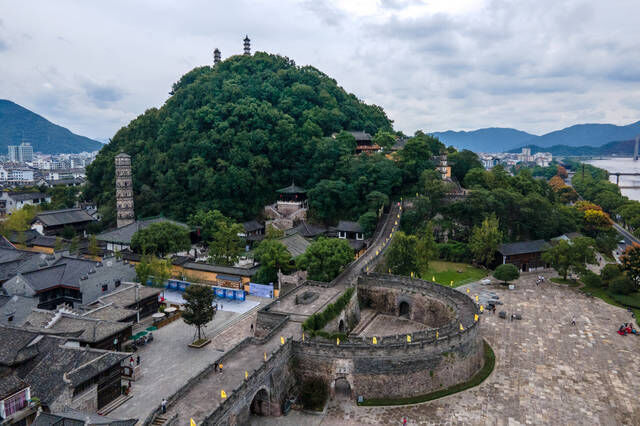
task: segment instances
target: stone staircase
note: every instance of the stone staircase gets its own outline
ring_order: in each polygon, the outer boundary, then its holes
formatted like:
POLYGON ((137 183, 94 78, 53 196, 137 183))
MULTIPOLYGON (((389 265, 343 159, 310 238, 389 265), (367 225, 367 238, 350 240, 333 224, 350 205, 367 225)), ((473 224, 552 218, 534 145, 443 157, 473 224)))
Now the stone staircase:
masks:
POLYGON ((166 415, 157 415, 153 420, 151 424, 153 425, 160 426, 166 424, 168 420, 168 416, 167 418, 166 415))
POLYGON ((372 309, 361 310, 361 317, 360 321, 356 327, 349 333, 352 336, 356 336, 363 332, 366 328, 375 318, 378 314, 378 312, 372 309))

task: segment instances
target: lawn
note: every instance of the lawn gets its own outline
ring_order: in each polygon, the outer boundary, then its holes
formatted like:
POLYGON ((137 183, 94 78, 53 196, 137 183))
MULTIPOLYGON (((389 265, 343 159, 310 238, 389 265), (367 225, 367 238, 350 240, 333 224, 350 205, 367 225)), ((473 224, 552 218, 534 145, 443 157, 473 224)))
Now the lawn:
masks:
POLYGON ((560 284, 568 285, 571 287, 577 287, 581 284, 576 280, 570 279, 564 279, 560 277, 554 277, 550 279, 552 282, 560 284))
POLYGON ((454 288, 468 283, 482 279, 488 275, 488 271, 474 267, 468 264, 443 261, 429 261, 429 268, 426 274, 423 274, 423 279, 430 281, 435 277, 435 282, 448 286, 452 280, 454 288))
POLYGON ((598 288, 585 286, 579 289, 586 294, 590 294, 595 297, 599 298, 611 305, 624 308, 631 308, 635 315, 636 322, 640 327, 640 308, 632 306, 637 303, 640 303, 640 293, 635 293, 629 296, 611 295, 605 288, 598 288), (617 298, 627 303, 631 301, 635 303, 629 303, 632 305, 628 306, 616 300, 617 298))

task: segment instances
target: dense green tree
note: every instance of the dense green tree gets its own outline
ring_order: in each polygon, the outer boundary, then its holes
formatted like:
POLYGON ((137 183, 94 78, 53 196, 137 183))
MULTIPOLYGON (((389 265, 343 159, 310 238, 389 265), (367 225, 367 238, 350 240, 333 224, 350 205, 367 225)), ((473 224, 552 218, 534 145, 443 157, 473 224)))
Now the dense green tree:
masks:
POLYGON ((407 235, 401 231, 397 231, 394 236, 391 243, 386 252, 386 264, 393 274, 409 276, 412 273, 418 273, 419 271, 416 246, 417 248, 418 238, 414 235, 407 235))
POLYGON ((495 215, 493 214, 484 219, 481 226, 474 227, 469 242, 469 247, 476 261, 483 264, 488 265, 495 260, 495 254, 502 241, 502 233, 499 227, 499 222, 495 215))
POLYGON ((620 260, 622 268, 633 281, 637 288, 640 284, 640 245, 635 243, 627 247, 624 253, 621 257, 620 260))
POLYGON ((224 222, 228 223, 231 219, 226 217, 218 210, 207 210, 209 211, 200 210, 190 216, 188 220, 189 225, 200 228, 200 237, 202 241, 207 242, 211 241, 215 233, 219 227, 219 223, 224 222))
POLYGON ((135 267, 137 279, 141 284, 146 285, 150 279, 153 286, 164 288, 166 281, 171 277, 172 269, 171 259, 161 259, 151 255, 143 255, 140 262, 135 267))
POLYGON ((381 130, 373 137, 373 142, 382 147, 385 151, 389 151, 396 141, 396 136, 391 132, 381 130))
POLYGON ((169 222, 157 222, 135 232, 131 240, 131 250, 137 253, 157 255, 163 257, 169 254, 190 250, 191 244, 189 230, 182 226, 169 222))
POLYGON ((636 291, 637 287, 633 280, 626 274, 621 274, 621 275, 613 279, 610 284, 609 287, 610 292, 614 294, 627 295, 632 293, 636 291))
POLYGON ((371 237, 374 233, 378 222, 378 218, 377 214, 372 211, 368 211, 359 217, 358 222, 362 228, 365 236, 367 238, 371 237))
POLYGON ((244 240, 240 235, 245 231, 242 225, 228 221, 222 221, 218 223, 218 229, 215 231, 209 244, 209 261, 214 264, 230 266, 235 264, 244 250, 244 240))
POLYGON ((334 279, 344 268, 348 264, 352 261, 354 256, 353 251, 346 240, 333 238, 324 238, 322 237, 312 243, 302 255, 298 257, 297 262, 298 269, 307 270, 309 279, 328 282, 334 279))
POLYGON ((0 228, 5 236, 12 232, 21 232, 30 229, 31 223, 37 213, 38 209, 31 205, 27 205, 22 208, 14 211, 11 215, 2 222, 0 222, 0 228))
POLYGON ((88 250, 88 254, 93 257, 96 257, 99 253, 99 248, 96 237, 95 235, 91 235, 89 238, 88 250))
POLYGON ((188 286, 183 295, 185 302, 181 315, 184 322, 189 325, 194 325, 197 329, 197 341, 202 340, 204 335, 200 329, 211 321, 212 321, 216 311, 213 307, 214 294, 210 287, 201 285, 192 284, 188 286))
POLYGON ((378 212, 382 207, 386 208, 389 204, 389 199, 388 195, 383 193, 379 191, 373 191, 366 195, 366 199, 367 205, 370 211, 378 212))
POLYGON ((586 270, 587 264, 597 264, 594 247, 595 243, 591 238, 585 237, 577 237, 570 242, 563 240, 558 241, 552 248, 543 253, 542 259, 553 267, 566 280, 569 272, 581 273, 586 270))
POLYGON ((501 264, 494 270, 493 276, 497 279, 504 282, 505 284, 510 281, 512 281, 519 278, 520 274, 518 269, 515 265, 511 264, 501 264))
POLYGON ((277 282, 277 274, 279 270, 285 273, 289 272, 291 269, 292 256, 282 242, 272 239, 264 239, 258 246, 255 251, 255 258, 260 263, 260 267, 256 281, 264 283, 277 282))
MULTIPOLYGON (((183 221, 199 210, 217 210, 234 219, 255 217, 265 205, 276 200, 275 189, 288 185, 293 181, 309 190, 323 179, 334 180, 343 168, 342 157, 352 153, 355 146, 353 138, 339 133, 343 130, 363 130, 375 135, 380 131, 392 132, 391 122, 379 106, 365 104, 338 86, 337 82, 313 67, 300 67, 288 58, 256 51, 252 56, 235 55, 214 67, 206 66, 197 68, 187 73, 173 86, 170 97, 161 108, 151 108, 118 131, 87 169, 88 183, 83 195, 87 199, 114 208, 114 156, 123 150, 132 156, 133 186, 137 214, 144 217, 161 214, 183 221)), ((104 217, 112 224, 116 219, 112 214, 104 217)))
POLYGON ((437 247, 433 233, 433 226, 429 221, 417 235, 418 238, 416 244, 416 261, 417 271, 421 276, 425 274, 429 267, 429 261, 437 255, 437 247))
POLYGON ((467 174, 471 169, 478 168, 482 169, 482 164, 478 157, 474 152, 465 149, 461 151, 453 153, 448 156, 448 160, 451 165, 451 171, 452 177, 456 179, 458 182, 462 182, 467 174))
POLYGON ((621 275, 622 271, 619 266, 620 265, 614 264, 606 264, 602 269, 600 273, 601 278, 603 282, 606 286, 609 286, 613 279, 621 275))

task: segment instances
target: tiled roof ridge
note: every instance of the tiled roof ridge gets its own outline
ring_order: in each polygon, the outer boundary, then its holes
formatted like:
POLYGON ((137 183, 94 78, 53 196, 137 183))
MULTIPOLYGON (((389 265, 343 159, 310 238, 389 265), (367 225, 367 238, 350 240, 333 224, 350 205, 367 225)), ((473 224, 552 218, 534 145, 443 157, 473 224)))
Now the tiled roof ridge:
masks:
POLYGON ((74 207, 74 208, 61 209, 55 210, 51 210, 39 212, 36 216, 52 214, 63 212, 76 211, 80 210, 84 211, 84 210, 78 207, 74 207))

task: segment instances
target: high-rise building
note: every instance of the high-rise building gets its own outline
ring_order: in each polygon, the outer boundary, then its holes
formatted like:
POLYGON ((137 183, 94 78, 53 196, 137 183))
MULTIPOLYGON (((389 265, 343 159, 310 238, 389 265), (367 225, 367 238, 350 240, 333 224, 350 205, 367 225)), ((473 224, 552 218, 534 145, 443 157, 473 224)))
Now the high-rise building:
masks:
POLYGON ((116 194, 117 224, 118 228, 131 224, 135 221, 131 166, 131 157, 125 153, 121 153, 115 156, 115 172, 116 194))
POLYGON ((33 162, 33 149, 30 143, 24 143, 24 142, 18 146, 8 146, 8 153, 9 161, 14 162, 33 162))

